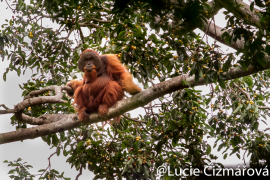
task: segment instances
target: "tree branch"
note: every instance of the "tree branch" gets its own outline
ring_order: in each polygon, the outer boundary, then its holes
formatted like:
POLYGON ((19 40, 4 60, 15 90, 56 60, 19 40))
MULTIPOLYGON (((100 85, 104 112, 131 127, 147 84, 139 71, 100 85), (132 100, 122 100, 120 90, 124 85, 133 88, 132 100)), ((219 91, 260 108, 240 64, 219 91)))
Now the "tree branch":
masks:
POLYGON ((55 15, 47 15, 41 14, 42 17, 47 18, 55 18, 60 16, 61 14, 62 16, 62 12, 60 13, 59 13, 55 15))
POLYGON ((90 20, 96 21, 102 23, 110 23, 112 21, 98 19, 96 18, 91 18, 90 20))
POLYGON ((111 12, 111 9, 105 8, 107 7, 101 7, 105 10, 111 12))
MULTIPOLYGON (((30 92, 26 97, 25 95, 24 101, 21 102, 16 105, 15 105, 14 109, 10 109, 8 108, 3 104, 0 105, 1 108, 1 106, 5 108, 7 110, 0 110, 0 114, 16 113, 21 114, 24 109, 30 106, 35 105, 47 103, 67 103, 66 101, 62 100, 62 90, 65 90, 69 92, 73 91, 70 87, 66 86, 49 86, 44 88, 43 89, 30 92), (56 96, 52 96, 44 97, 46 96, 37 97, 33 97, 44 93, 48 91, 55 91, 56 96)), ((21 115, 17 116, 23 118, 18 120, 26 122, 31 122, 35 124, 34 121, 36 121, 35 119, 30 120, 31 117, 25 115, 23 116, 21 115)), ((37 120, 37 122, 38 126, 40 123, 38 123, 39 120, 37 120)))
POLYGON ((99 28, 102 26, 95 25, 97 24, 86 22, 82 23, 79 23, 80 27, 90 27, 95 28, 99 28))
POLYGON ((236 84, 237 83, 233 82, 233 85, 239 89, 243 94, 245 94, 249 101, 251 101, 250 95, 236 84))
POLYGON ((64 90, 69 90, 71 89, 69 87, 61 86, 52 85, 54 86, 50 86, 43 88, 45 89, 37 90, 32 92, 27 95, 23 101, 17 104, 14 108, 15 112, 18 112, 23 110, 27 107, 34 105, 42 104, 47 103, 67 103, 67 101, 62 100, 62 97, 63 95, 61 91, 64 90), (51 91, 55 91, 56 96, 48 96, 32 97, 44 93, 50 90, 51 91))
POLYGON ((244 49, 244 39, 239 40, 238 38, 236 42, 232 41, 231 40, 231 44, 226 44, 224 39, 221 39, 221 35, 225 32, 228 32, 231 36, 231 30, 228 30, 222 31, 222 28, 209 21, 207 22, 209 23, 205 23, 204 21, 204 28, 199 27, 203 32, 213 38, 221 43, 222 43, 236 50, 244 49))
POLYGON ((80 36, 83 44, 85 44, 83 33, 81 29, 82 28, 79 28, 80 36))
POLYGON ((143 123, 148 123, 145 121, 139 121, 138 118, 131 118, 127 116, 124 114, 122 116, 129 120, 136 122, 143 123))
POLYGON ((19 117, 20 121, 24 122, 31 125, 40 125, 47 124, 59 121, 60 120, 66 116, 66 114, 55 114, 55 116, 51 116, 51 114, 47 114, 41 115, 41 116, 37 118, 31 117, 22 113, 21 112, 21 117, 19 117))
POLYGON ((0 107, 2 107, 6 109, 6 110, 10 110, 9 109, 5 104, 0 104, 0 107))
POLYGON ((76 176, 75 180, 78 180, 80 178, 78 177, 82 175, 82 170, 83 166, 81 165, 79 172, 80 173, 76 176))
MULTIPOLYGON (((64 114, 60 117, 58 117, 59 120, 55 122, 25 129, 19 129, 15 131, 0 134, 0 144, 23 140, 27 139, 31 139, 46 135, 53 134, 78 127, 82 125, 86 125, 101 122, 106 121, 113 118, 123 114, 128 111, 144 106, 155 99, 164 95, 184 88, 188 88, 188 86, 182 84, 184 80, 192 87, 202 85, 204 85, 204 78, 200 78, 196 84, 195 81, 195 76, 182 75, 168 80, 152 86, 145 90, 135 95, 130 98, 119 101, 112 107, 111 107, 106 115, 100 116, 97 113, 91 114, 87 120, 83 122, 78 121, 78 117, 77 114, 64 114)), ((265 67, 257 67, 250 65, 245 71, 239 67, 232 68, 227 72, 223 74, 228 78, 224 80, 229 80, 246 76, 253 74, 266 69, 270 69, 270 57, 266 56, 265 59, 267 63, 265 67)), ((52 114, 47 116, 48 119, 52 119, 57 118, 58 114, 52 114)))
POLYGON ((53 85, 55 86, 49 86, 44 88, 40 90, 33 91, 28 94, 21 103, 18 103, 14 108, 15 115, 17 119, 17 120, 28 123, 28 124, 37 125, 46 124, 55 121, 49 121, 47 122, 44 118, 44 116, 42 116, 38 118, 33 118, 23 114, 23 111, 26 107, 35 105, 39 104, 50 103, 67 103, 67 101, 62 100, 63 93, 60 91, 65 90, 71 91, 71 88, 67 86, 59 86, 53 85), (43 96, 39 97, 33 97, 44 93, 50 90, 51 91, 55 91, 56 96, 51 96, 47 97, 43 96))
MULTIPOLYGON (((246 95, 249 101, 251 101, 250 95, 241 88, 235 83, 232 84, 236 87, 240 90, 240 91, 246 95)), ((259 109, 270 109, 270 107, 266 106, 258 106, 259 109)))
POLYGON ((249 5, 245 3, 241 0, 225 0, 227 1, 222 0, 218 0, 218 3, 226 9, 233 13, 233 14, 239 18, 248 20, 249 21, 251 25, 258 27, 259 27, 260 19, 259 17, 255 12, 251 12, 250 9, 250 5, 249 5))
POLYGON ((6 105, 2 104, 0 104, 0 107, 2 107, 7 110, 0 110, 0 114, 4 114, 13 113, 15 112, 14 109, 9 109, 6 105))

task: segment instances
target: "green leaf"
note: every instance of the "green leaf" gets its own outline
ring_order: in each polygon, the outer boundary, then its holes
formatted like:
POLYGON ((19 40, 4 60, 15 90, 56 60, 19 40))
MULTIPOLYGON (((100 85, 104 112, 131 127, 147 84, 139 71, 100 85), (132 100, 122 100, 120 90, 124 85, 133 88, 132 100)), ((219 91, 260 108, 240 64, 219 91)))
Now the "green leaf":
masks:
POLYGON ((55 147, 56 145, 57 147, 59 140, 56 134, 53 134, 52 137, 52 143, 55 147))
POLYGON ((243 106, 241 103, 235 110, 233 113, 234 114, 236 114, 243 106))
POLYGON ((174 120, 175 119, 177 118, 177 109, 173 109, 171 113, 171 114, 174 120))
POLYGON ((206 154, 209 155, 211 152, 211 147, 208 143, 207 146, 206 154))
POLYGON ((228 32, 225 31, 221 36, 221 39, 223 39, 227 36, 229 35, 228 32))
POLYGON ((11 170, 7 173, 10 174, 14 174, 15 171, 16 173, 16 170, 11 170))
POLYGON ((60 131, 60 138, 62 142, 66 140, 65 133, 63 130, 61 133, 60 131))
POLYGON ((118 38, 120 38, 124 36, 126 32, 127 31, 123 31, 119 33, 118 38))
POLYGON ((254 0, 250 5, 250 11, 253 11, 254 7, 254 0))
POLYGON ((224 81, 220 80, 219 81, 220 88, 221 87, 224 89, 226 89, 226 83, 224 81))
POLYGON ((6 81, 6 77, 7 73, 6 71, 3 75, 3 80, 6 81))
POLYGON ((257 58, 256 61, 257 63, 258 61, 258 65, 259 64, 263 67, 265 67, 267 65, 267 61, 265 61, 265 60, 261 58, 257 58))
POLYGON ((66 156, 69 154, 69 151, 63 150, 63 155, 66 156))
POLYGON ((253 85, 253 81, 252 77, 248 76, 244 77, 244 79, 245 83, 246 82, 249 87, 252 87, 253 85))
POLYGON ((259 125, 259 123, 257 122, 255 122, 253 128, 255 130, 257 130, 259 125))
POLYGON ((57 147, 57 156, 59 156, 61 151, 61 148, 59 147, 57 147))
POLYGON ((164 143, 165 142, 161 141, 156 145, 156 150, 158 154, 161 152, 162 146, 164 143))
POLYGON ((21 73, 21 68, 20 66, 17 70, 17 73, 19 77, 21 73))
POLYGON ((45 136, 47 139, 46 141, 49 146, 51 143, 51 135, 47 135, 45 136))
POLYGON ((218 152, 224 147, 226 146, 226 143, 221 143, 223 144, 220 144, 218 148, 218 152))
POLYGON ((225 42, 226 44, 230 45, 231 44, 231 40, 232 36, 228 35, 227 37, 226 35, 225 42))

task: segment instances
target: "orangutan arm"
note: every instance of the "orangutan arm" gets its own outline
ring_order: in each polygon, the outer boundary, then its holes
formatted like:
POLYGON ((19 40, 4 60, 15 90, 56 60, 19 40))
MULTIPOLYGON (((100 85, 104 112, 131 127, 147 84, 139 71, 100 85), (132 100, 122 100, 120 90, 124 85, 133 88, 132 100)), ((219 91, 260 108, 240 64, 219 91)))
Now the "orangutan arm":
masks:
POLYGON ((74 93, 78 87, 83 86, 83 80, 72 80, 66 85, 70 87, 75 91, 71 92, 67 92, 68 96, 73 97, 74 93))

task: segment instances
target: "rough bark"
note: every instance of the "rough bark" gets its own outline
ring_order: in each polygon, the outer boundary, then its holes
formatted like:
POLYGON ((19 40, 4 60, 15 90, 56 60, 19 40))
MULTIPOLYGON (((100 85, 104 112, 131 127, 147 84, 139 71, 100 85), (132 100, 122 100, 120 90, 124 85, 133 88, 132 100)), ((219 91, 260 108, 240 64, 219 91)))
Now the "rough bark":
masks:
MULTIPOLYGON (((0 134, 0 144, 8 143, 21 140, 29 139, 33 139, 42 136, 52 134, 63 131, 75 128, 84 125, 105 121, 118 116, 126 112, 143 106, 147 104, 157 98, 180 89, 186 88, 189 86, 183 85, 183 81, 185 81, 192 87, 202 85, 205 83, 203 78, 200 78, 196 84, 194 76, 189 77, 186 75, 182 75, 160 83, 153 86, 135 95, 130 98, 122 100, 117 102, 116 105, 109 109, 108 113, 101 117, 96 113, 89 116, 89 119, 83 122, 78 121, 78 117, 77 114, 68 114, 59 116, 59 114, 55 114, 47 115, 45 121, 52 121, 54 123, 40 125, 40 126, 24 129, 18 129, 20 130, 0 134), (54 122, 56 117, 58 121, 54 122)), ((270 58, 266 56, 265 61, 266 59, 267 63, 265 67, 255 67, 251 64, 246 71, 238 67, 231 68, 228 72, 223 74, 228 78, 225 80, 229 80, 246 76, 270 68, 270 58)), ((40 117, 44 119, 44 116, 40 117)))
POLYGON ((249 5, 245 3, 241 0, 225 0, 227 1, 221 0, 217 0, 218 4, 226 9, 230 12, 234 14, 234 16, 238 17, 239 18, 248 20, 252 26, 259 27, 260 19, 258 15, 257 15, 255 11, 259 11, 258 10, 254 8, 254 12, 250 11, 250 5, 249 5))

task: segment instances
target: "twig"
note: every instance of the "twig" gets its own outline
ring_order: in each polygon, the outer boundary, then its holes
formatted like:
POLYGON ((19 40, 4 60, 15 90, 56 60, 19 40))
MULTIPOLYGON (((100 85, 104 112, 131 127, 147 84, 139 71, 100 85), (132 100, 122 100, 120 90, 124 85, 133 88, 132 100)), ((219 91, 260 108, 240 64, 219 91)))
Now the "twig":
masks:
POLYGON ((47 18, 55 18, 61 15, 62 13, 63 12, 60 13, 52 16, 48 15, 43 15, 43 14, 40 16, 47 18))
POLYGON ((135 122, 144 123, 148 123, 145 121, 139 121, 138 118, 131 118, 123 114, 123 115, 125 118, 135 122))
POLYGON ((10 109, 6 106, 4 104, 0 104, 0 107, 2 107, 6 110, 0 110, 0 114, 6 114, 13 113, 16 111, 14 109, 10 109))
POLYGON ((95 18, 91 18, 90 20, 96 21, 102 23, 110 23, 111 21, 106 20, 102 20, 95 18))
POLYGON ((41 173, 39 180, 41 177, 48 169, 49 168, 51 167, 50 158, 55 154, 57 153, 55 151, 54 153, 50 155, 48 159, 49 163, 48 167, 44 170, 46 171, 43 171, 42 175, 41 173))
POLYGON ((13 14, 15 10, 16 9, 11 8, 11 7, 7 1, 8 0, 5 0, 8 6, 12 11, 13 9, 13 14))
MULTIPOLYGON (((66 36, 65 39, 62 43, 61 49, 60 49, 55 58, 56 59, 62 51, 63 47, 65 43, 66 42, 73 31, 74 30, 74 26, 73 26, 70 31, 68 35, 67 34, 67 38, 66 36)), ((52 66, 53 72, 55 75, 54 66, 55 62, 54 64, 53 62, 53 68, 52 66)))
POLYGON ((258 106, 259 109, 269 109, 270 111, 270 107, 266 106, 258 106))
POLYGON ((84 27, 88 27, 99 28, 102 26, 99 26, 93 23, 85 22, 83 23, 79 23, 79 26, 84 27))
POLYGON ((82 28, 79 28, 80 36, 83 44, 85 44, 83 33, 81 29, 82 28))
POLYGON ((5 104, 0 104, 0 107, 2 107, 6 109, 6 110, 10 110, 9 109, 5 104))
POLYGON ((77 175, 75 180, 78 180, 79 176, 83 175, 82 174, 82 166, 81 164, 80 170, 78 175, 77 175))
POLYGON ((105 7, 102 7, 103 9, 107 11, 111 11, 112 10, 105 7))
POLYGON ((231 91, 235 96, 238 100, 240 103, 241 101, 241 100, 235 93, 233 89, 232 90, 230 86, 228 86, 231 91))
MULTIPOLYGON (((249 101, 251 101, 250 95, 242 89, 235 83, 232 84, 236 87, 240 90, 240 91, 246 95, 249 101)), ((266 106, 258 106, 259 109, 269 109, 270 111, 270 107, 266 106)))
MULTIPOLYGON (((30 98, 34 98, 33 97, 44 93, 48 91, 53 91, 55 92, 55 96, 45 97, 43 98, 48 98, 48 99, 52 97, 58 99, 58 98, 62 98, 62 92, 60 91, 64 90, 69 91, 73 91, 71 90, 73 89, 68 86, 64 86, 50 85, 52 86, 48 86, 40 90, 36 90, 29 93, 28 95, 24 97, 24 100, 26 100, 30 98)), ((66 102, 61 102, 64 103, 66 102)))
POLYGON ((233 81, 233 85, 239 89, 240 91, 246 95, 249 101, 251 101, 250 95, 241 88, 234 82, 233 81))

